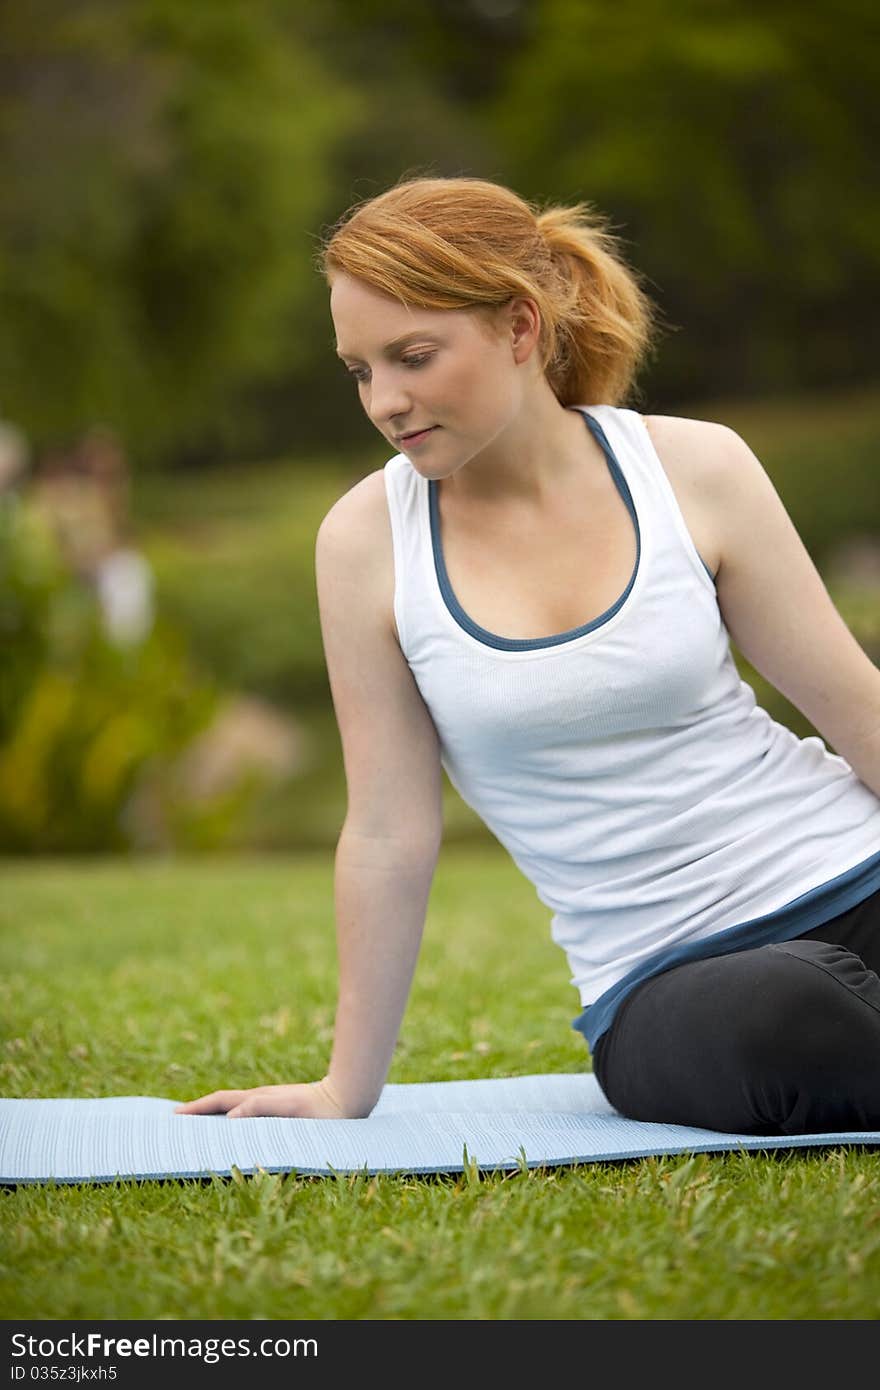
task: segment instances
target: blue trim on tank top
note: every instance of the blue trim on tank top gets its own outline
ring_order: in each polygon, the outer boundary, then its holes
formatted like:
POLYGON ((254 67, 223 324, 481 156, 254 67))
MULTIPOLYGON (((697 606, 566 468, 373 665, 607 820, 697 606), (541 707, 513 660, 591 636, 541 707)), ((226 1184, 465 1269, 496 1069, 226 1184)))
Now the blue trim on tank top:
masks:
POLYGON ((806 892, 774 912, 737 925, 713 936, 657 953, 630 972, 587 1007, 572 1021, 572 1027, 583 1035, 592 1051, 601 1035, 610 1027, 621 1004, 636 987, 651 978, 684 963, 791 940, 850 910, 880 889, 880 851, 868 859, 821 885, 806 892))
POLYGON ((638 517, 627 481, 602 426, 581 407, 573 407, 582 414, 588 427, 603 450, 613 479, 632 519, 636 538, 636 559, 628 584, 615 603, 596 618, 583 625, 549 637, 536 639, 520 639, 506 638, 490 632, 473 621, 460 605, 451 586, 443 557, 437 485, 435 480, 428 480, 429 516, 435 569, 443 599, 452 616, 460 626, 483 644, 502 650, 525 650, 549 647, 573 640, 603 625, 618 612, 631 592, 638 573, 641 555, 641 535, 638 517))

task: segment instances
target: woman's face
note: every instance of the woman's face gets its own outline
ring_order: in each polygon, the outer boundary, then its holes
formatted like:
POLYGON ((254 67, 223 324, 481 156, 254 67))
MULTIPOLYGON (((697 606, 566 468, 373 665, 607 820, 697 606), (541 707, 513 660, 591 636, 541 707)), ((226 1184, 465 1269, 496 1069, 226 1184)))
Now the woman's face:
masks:
POLYGON ((338 273, 332 278, 330 303, 339 354, 356 383, 360 401, 369 419, 397 452, 406 453, 417 472, 434 480, 450 475, 488 447, 516 420, 526 385, 520 336, 511 316, 501 316, 494 332, 484 318, 470 311, 411 308, 346 274, 338 273))

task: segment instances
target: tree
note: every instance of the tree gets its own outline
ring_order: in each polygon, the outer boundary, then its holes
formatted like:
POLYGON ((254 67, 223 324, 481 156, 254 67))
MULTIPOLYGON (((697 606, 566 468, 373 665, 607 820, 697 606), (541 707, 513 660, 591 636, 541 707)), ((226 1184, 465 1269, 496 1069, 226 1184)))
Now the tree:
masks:
POLYGON ((246 433, 247 422, 236 419, 238 386, 308 354, 311 345, 293 329, 298 307, 312 289, 312 228, 327 199, 332 150, 359 110, 352 92, 333 77, 298 32, 291 10, 261 0, 32 0, 26 5, 0 7, 0 153, 5 173, 0 212, 0 404, 40 448, 103 421, 118 431, 139 460, 161 457, 199 437, 210 420, 215 431, 246 433))
POLYGON ((680 397, 865 382, 876 374, 868 345, 880 281, 880 220, 876 156, 880 135, 876 97, 880 26, 867 0, 842 0, 832 12, 786 0, 755 8, 736 0, 689 0, 672 7, 660 0, 635 0, 612 6, 596 0, 542 0, 532 8, 529 39, 510 60, 506 78, 482 113, 504 156, 505 178, 529 197, 591 200, 611 216, 634 262, 675 328, 654 376, 659 389, 680 397))

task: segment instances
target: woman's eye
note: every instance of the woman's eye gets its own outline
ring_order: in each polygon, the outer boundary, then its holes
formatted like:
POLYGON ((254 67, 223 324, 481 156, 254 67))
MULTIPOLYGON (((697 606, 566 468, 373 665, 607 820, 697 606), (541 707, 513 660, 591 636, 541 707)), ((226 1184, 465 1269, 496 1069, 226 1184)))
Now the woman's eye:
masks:
MULTIPOLYGON (((411 368, 416 368, 420 367, 429 361, 433 355, 431 352, 401 359, 404 365, 411 368)), ((361 383, 367 380, 368 373, 361 369, 348 369, 348 373, 357 383, 361 383)))

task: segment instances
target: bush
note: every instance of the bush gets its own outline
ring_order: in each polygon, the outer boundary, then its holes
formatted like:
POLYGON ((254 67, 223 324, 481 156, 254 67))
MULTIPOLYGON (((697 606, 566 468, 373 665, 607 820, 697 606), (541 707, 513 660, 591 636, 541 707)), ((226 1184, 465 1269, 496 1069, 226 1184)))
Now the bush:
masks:
MULTIPOLYGON (((218 702, 217 687, 192 665, 182 634, 160 617, 146 638, 133 646, 116 646, 106 637, 96 594, 64 569, 51 535, 36 512, 15 498, 0 501, 0 634, 7 656, 0 700, 0 851, 17 852, 118 850, 132 845, 136 831, 127 814, 133 798, 148 781, 160 803, 179 794, 171 772, 178 755, 211 720, 218 702)), ((169 823, 185 836, 189 827, 198 835, 198 807, 188 822, 186 805, 169 806, 169 823)), ((204 815, 216 817, 218 807, 201 808, 204 815)))

